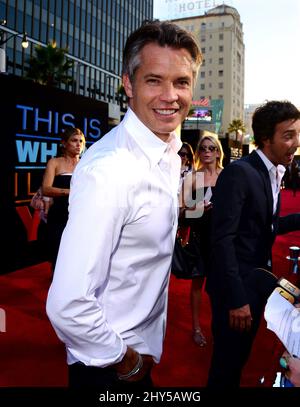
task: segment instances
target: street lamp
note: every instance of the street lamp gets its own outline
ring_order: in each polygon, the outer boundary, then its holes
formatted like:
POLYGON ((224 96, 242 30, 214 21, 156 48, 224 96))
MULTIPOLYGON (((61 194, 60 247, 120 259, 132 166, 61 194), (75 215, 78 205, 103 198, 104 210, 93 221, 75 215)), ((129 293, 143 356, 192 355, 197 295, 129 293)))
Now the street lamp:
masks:
MULTIPOLYGON (((0 34, 0 73, 2 72, 6 72, 6 48, 5 44, 11 39, 15 37, 22 37, 22 43, 21 41, 22 48, 26 49, 29 45, 26 32, 22 34, 16 32, 8 36, 5 35, 6 33, 7 32, 2 30, 0 34)), ((2 20, 0 26, 5 24, 7 22, 2 20)))
POLYGON ((24 49, 27 49, 29 44, 27 37, 26 31, 25 33, 23 33, 22 41, 21 44, 24 49))
POLYGON ((81 61, 77 61, 76 65, 75 78, 76 76, 75 91, 76 94, 80 94, 80 69, 83 65, 84 73, 85 71, 86 65, 82 62, 81 61))
MULTIPOLYGON (((0 39, 0 47, 7 43, 10 39, 16 36, 21 36, 21 34, 17 33, 15 33, 10 36, 4 39, 0 39)), ((22 38, 22 42, 21 44, 24 49, 28 48, 29 42, 28 44, 27 35, 26 33, 23 33, 22 38)))

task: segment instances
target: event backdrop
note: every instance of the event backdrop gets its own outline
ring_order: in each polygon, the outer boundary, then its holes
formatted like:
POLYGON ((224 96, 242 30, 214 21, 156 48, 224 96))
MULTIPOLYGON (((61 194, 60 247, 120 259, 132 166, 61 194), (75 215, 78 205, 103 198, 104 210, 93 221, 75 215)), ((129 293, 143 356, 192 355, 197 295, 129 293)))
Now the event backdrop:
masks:
POLYGON ((79 127, 86 136, 87 148, 94 142, 100 139, 108 131, 108 104, 76 95, 56 88, 39 85, 27 80, 2 74, 0 78, 0 103, 2 148, 1 171, 2 176, 0 187, 2 210, 2 220, 10 227, 3 229, 4 235, 2 249, 3 257, 1 263, 0 273, 11 271, 43 260, 44 253, 43 240, 39 241, 37 225, 34 212, 29 204, 32 197, 41 184, 44 171, 48 160, 52 157, 57 155, 61 131, 67 126, 79 127))

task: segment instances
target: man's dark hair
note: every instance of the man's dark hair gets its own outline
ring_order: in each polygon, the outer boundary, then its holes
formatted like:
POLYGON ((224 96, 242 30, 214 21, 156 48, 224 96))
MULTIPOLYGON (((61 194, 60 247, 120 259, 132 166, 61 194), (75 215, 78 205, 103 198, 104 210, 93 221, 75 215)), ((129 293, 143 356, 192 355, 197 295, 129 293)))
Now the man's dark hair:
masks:
POLYGON ((252 122, 252 127, 254 135, 254 139, 255 145, 259 148, 263 148, 264 143, 263 142, 268 139, 272 139, 274 135, 276 125, 284 121, 291 120, 295 121, 300 119, 300 112, 291 102, 287 101, 269 101, 264 104, 256 109, 253 115, 252 122))
POLYGON ((126 42, 123 54, 123 65, 122 74, 128 74, 130 81, 133 81, 135 73, 140 64, 140 53, 144 46, 151 43, 154 43, 162 47, 167 46, 176 49, 183 48, 190 52, 193 62, 193 69, 195 78, 202 59, 202 54, 193 35, 175 24, 167 21, 162 22, 158 20, 151 21, 146 20, 137 30, 130 34, 126 42))

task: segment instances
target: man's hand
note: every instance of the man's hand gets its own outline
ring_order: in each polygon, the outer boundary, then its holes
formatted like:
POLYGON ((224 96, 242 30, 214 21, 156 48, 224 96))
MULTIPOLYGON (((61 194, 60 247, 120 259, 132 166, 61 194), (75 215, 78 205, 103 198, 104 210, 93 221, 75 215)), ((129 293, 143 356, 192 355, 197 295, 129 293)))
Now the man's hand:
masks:
POLYGON ((239 308, 233 309, 229 311, 230 327, 241 332, 245 331, 249 331, 251 328, 252 322, 252 318, 249 304, 247 304, 239 308))
POLYGON ((285 375, 291 382, 295 387, 300 387, 300 359, 295 357, 292 357, 286 350, 282 356, 285 360, 287 365, 287 370, 285 374, 285 375))
MULTIPOLYGON (((139 359, 138 352, 127 346, 127 351, 123 358, 121 362, 112 365, 116 370, 118 375, 123 375, 127 374, 133 370, 137 364, 139 359)), ((148 355, 142 355, 143 363, 139 371, 125 381, 132 382, 141 380, 152 367, 154 362, 152 356, 148 355)))
POLYGON ((208 201, 204 201, 204 212, 205 212, 212 209, 213 205, 214 204, 210 201, 206 202, 208 201))

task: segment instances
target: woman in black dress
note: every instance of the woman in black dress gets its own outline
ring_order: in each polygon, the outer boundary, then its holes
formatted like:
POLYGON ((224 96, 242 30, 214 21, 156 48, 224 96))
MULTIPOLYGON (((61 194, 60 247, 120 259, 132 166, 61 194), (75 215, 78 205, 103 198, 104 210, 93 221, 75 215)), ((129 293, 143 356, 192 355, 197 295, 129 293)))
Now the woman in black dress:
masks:
POLYGON ((52 158, 48 161, 43 180, 42 189, 43 195, 52 198, 53 202, 48 212, 47 219, 47 230, 49 255, 49 259, 52 264, 53 272, 55 267, 61 236, 68 219, 68 202, 71 177, 76 165, 85 146, 85 139, 84 135, 80 129, 72 127, 68 127, 64 131, 61 138, 62 150, 62 157, 52 158))
MULTIPOLYGON (((209 268, 211 218, 213 205, 213 192, 218 176, 223 168, 222 163, 224 154, 219 139, 213 134, 208 135, 204 135, 199 141, 195 151, 195 168, 198 175, 203 174, 203 178, 197 176, 192 178, 193 190, 204 187, 204 210, 202 216, 186 220, 191 229, 190 233, 196 242, 201 254, 197 264, 197 271, 200 275, 192 279, 191 284, 190 297, 192 317, 193 340, 198 346, 206 346, 206 339, 200 327, 200 323, 199 319, 200 315, 201 291, 209 268), (199 186, 195 184, 195 180, 200 178, 204 181, 199 186)), ((188 183, 188 176, 186 179, 188 183)))

